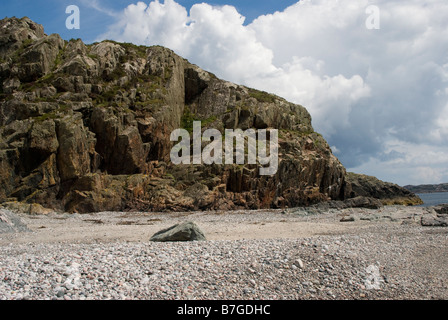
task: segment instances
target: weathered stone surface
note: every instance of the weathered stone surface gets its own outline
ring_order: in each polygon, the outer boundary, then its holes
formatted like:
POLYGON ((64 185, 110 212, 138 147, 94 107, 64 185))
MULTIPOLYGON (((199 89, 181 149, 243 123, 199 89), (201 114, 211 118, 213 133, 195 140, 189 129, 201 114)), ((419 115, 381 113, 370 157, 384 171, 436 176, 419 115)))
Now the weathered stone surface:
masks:
POLYGON ((28 228, 17 215, 10 211, 6 209, 0 208, 0 234, 5 233, 23 232, 27 232, 31 231, 28 228))
MULTIPOLYGON (((59 147, 59 143, 58 138, 56 132, 56 123, 52 120, 47 120, 40 122, 34 122, 29 132, 28 140, 27 145, 27 151, 29 152, 29 156, 34 158, 35 162, 43 161, 48 158, 51 154, 56 153, 59 147)), ((33 162, 30 158, 27 162, 33 162)))
POLYGON ((106 41, 92 46, 90 52, 91 55, 96 56, 97 60, 98 70, 99 74, 104 75, 110 75, 116 68, 118 66, 120 57, 125 54, 125 49, 121 46, 119 44, 115 44, 111 42, 106 41))
POLYGON ((416 205, 423 204, 423 201, 413 193, 395 184, 382 181, 374 177, 360 174, 351 173, 347 173, 346 178, 347 187, 345 188, 346 197, 351 198, 359 196, 372 197, 381 200, 384 205, 416 205))
POLYGON ((19 58, 22 67, 18 69, 17 75, 22 82, 26 82, 33 81, 48 74, 55 66, 57 56, 64 45, 64 42, 59 35, 54 34, 44 37, 31 44, 19 58))
POLYGON ((10 56, 14 52, 19 49, 20 49, 24 42, 29 43, 30 41, 34 41, 44 37, 44 30, 42 26, 32 21, 28 18, 16 19, 18 18, 13 18, 7 19, 0 20, 0 58, 4 59, 10 56))
POLYGON ((94 154, 95 142, 96 142, 93 134, 84 127, 81 116, 77 115, 78 116, 68 116, 57 120, 57 133, 59 145, 57 156, 58 169, 62 181, 72 180, 83 176, 90 172, 91 166, 90 159, 91 161, 90 154, 94 154))
POLYGON ((433 207, 437 214, 440 215, 448 215, 448 204, 441 204, 433 207))
POLYGON ((341 210, 349 208, 355 208, 378 209, 384 206, 379 199, 368 197, 359 196, 354 198, 350 198, 343 201, 333 201, 335 200, 323 202, 311 206, 310 208, 319 211, 317 212, 322 212, 330 209, 334 209, 341 210))
POLYGON ((54 212, 54 210, 47 208, 46 208, 41 205, 37 203, 27 204, 28 203, 16 202, 6 202, 1 205, 2 207, 15 213, 24 213, 34 215, 46 215, 50 213, 54 212))
POLYGON ((354 216, 350 215, 346 216, 343 216, 340 220, 340 222, 354 222, 356 220, 354 216))
POLYGON ((448 219, 446 218, 437 217, 429 216, 423 216, 421 219, 421 224, 422 226, 435 227, 448 227, 448 219))
POLYGON ((99 174, 88 174, 79 178, 70 186, 69 190, 63 198, 63 205, 66 211, 73 213, 84 213, 104 211, 122 211, 126 209, 126 201, 131 202, 132 198, 127 199, 126 190, 127 180, 128 180, 126 176, 114 176, 99 174))
POLYGON ((378 199, 367 197, 359 196, 357 197, 345 200, 344 203, 348 206, 346 207, 359 208, 378 209, 382 207, 384 207, 383 206, 382 202, 378 199))
POLYGON ((72 212, 87 212, 117 210, 151 210, 162 211, 255 209, 306 206, 329 201, 338 206, 372 206, 372 200, 351 199, 351 204, 337 202, 358 196, 379 198, 384 202, 392 196, 395 202, 398 196, 411 202, 416 199, 397 187, 352 177, 333 154, 325 139, 313 130, 310 115, 305 108, 277 96, 225 81, 183 59, 170 50, 159 46, 146 47, 109 41, 88 45, 79 40, 64 41, 57 35, 45 35, 41 26, 26 18, 20 19, 12 18, 0 20, 0 202, 15 201, 40 204, 45 207, 72 212), (278 129, 279 161, 277 173, 271 176, 260 176, 258 165, 173 165, 170 160, 171 143, 170 134, 174 129, 183 128, 191 131, 194 119, 202 121, 202 129, 215 128, 223 134, 225 129, 278 129))
POLYGON ((150 239, 150 241, 158 242, 181 241, 202 241, 206 240, 205 236, 198 226, 193 222, 185 222, 162 230, 154 234, 150 239))

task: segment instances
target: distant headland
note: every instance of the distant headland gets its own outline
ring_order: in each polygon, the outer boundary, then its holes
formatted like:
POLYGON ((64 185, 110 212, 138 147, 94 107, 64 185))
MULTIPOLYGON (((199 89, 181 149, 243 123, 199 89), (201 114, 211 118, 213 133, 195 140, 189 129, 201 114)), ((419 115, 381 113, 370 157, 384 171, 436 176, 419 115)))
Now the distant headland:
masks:
POLYGON ((444 192, 448 192, 448 183, 443 183, 441 184, 433 184, 413 185, 408 185, 404 186, 404 188, 414 193, 429 193, 444 192))

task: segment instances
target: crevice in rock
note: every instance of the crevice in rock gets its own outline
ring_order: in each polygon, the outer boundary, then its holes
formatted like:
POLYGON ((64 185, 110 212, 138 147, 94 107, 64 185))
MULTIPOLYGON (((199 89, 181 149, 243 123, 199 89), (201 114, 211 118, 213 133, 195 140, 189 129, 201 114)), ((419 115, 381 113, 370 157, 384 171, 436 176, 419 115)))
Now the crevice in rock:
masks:
POLYGON ((201 79, 197 71, 191 68, 187 68, 185 71, 185 104, 187 105, 193 102, 208 86, 207 82, 205 80, 201 79))

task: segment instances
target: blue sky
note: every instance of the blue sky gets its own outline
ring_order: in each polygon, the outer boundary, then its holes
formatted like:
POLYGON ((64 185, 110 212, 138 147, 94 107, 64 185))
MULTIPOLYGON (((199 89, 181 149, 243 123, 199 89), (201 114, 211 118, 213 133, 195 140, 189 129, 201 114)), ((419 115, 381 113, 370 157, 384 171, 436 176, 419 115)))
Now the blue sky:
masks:
POLYGON ((349 171, 367 174, 401 185, 448 182, 448 18, 448 2, 444 0, 301 0, 240 1, 230 0, 157 0, 140 2, 129 0, 17 0, 0 2, 0 16, 26 16, 43 25, 47 34, 58 33, 65 39, 80 38, 87 43, 107 39, 146 45, 164 45, 190 61, 226 80, 274 93, 292 102, 304 105, 311 114, 315 130, 323 134, 335 154, 349 171), (81 16, 81 30, 68 30, 65 26, 67 15, 64 11, 68 5, 78 5, 81 16))
MULTIPOLYGON (((106 32, 108 26, 113 23, 115 18, 113 15, 118 14, 130 4, 139 2, 138 1, 122 0, 17 0, 13 1, 1 1, 0 6, 1 18, 14 16, 19 17, 27 16, 34 21, 43 25, 47 34, 56 33, 60 34, 63 39, 80 38, 85 42, 89 43, 94 42, 98 35, 106 32), (70 5, 76 5, 80 8, 81 14, 81 28, 78 30, 67 30, 65 26, 65 21, 68 16, 65 12, 66 7, 70 5)), ((225 5, 231 5, 237 8, 240 13, 246 17, 245 24, 249 23, 260 15, 271 13, 282 10, 291 5, 297 2, 297 0, 263 0, 259 1, 249 0, 214 0, 207 3, 218 6, 225 5)), ((193 5, 202 2, 193 0, 180 0, 176 2, 188 9, 193 5)))

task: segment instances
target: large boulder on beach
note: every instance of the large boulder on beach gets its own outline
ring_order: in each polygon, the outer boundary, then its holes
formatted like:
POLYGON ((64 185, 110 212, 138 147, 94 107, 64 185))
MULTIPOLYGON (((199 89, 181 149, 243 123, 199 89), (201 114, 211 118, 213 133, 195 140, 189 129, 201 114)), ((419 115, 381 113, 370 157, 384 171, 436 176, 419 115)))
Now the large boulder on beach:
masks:
POLYGON ((379 209, 383 206, 382 202, 378 199, 377 199, 370 197, 359 196, 357 197, 345 200, 344 203, 347 207, 352 208, 362 208, 375 209, 379 209))
POLYGON ((156 233, 151 237, 150 241, 158 242, 181 241, 202 241, 206 240, 205 235, 194 222, 183 222, 185 223, 178 224, 162 230, 156 233))
POLYGON ((4 233, 25 232, 30 231, 26 225, 21 221, 20 217, 19 217, 11 211, 4 209, 0 209, 0 234, 4 233))
POLYGON ((422 226, 431 227, 448 227, 448 219, 446 218, 430 216, 423 216, 421 219, 421 224, 422 226))
POLYGON ((441 205, 434 206, 434 208, 435 212, 439 215, 448 215, 448 204, 439 204, 441 205))
POLYGON ((448 204, 441 204, 436 206, 428 207, 428 209, 429 215, 426 215, 421 218, 421 225, 423 226, 434 227, 448 227, 448 204))

